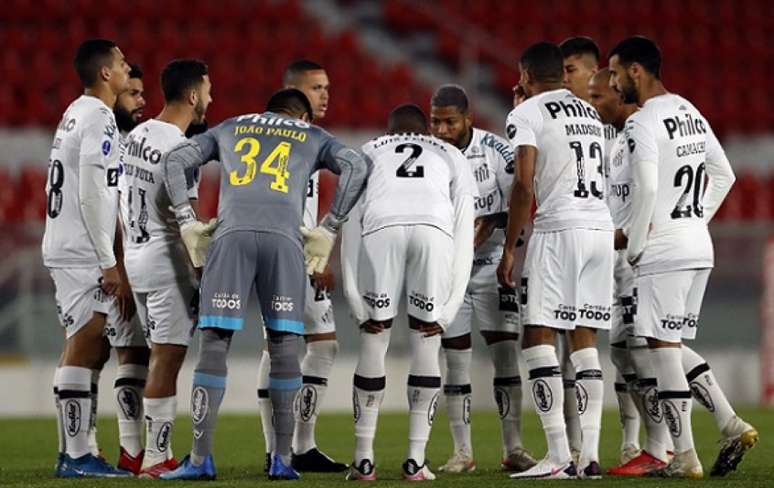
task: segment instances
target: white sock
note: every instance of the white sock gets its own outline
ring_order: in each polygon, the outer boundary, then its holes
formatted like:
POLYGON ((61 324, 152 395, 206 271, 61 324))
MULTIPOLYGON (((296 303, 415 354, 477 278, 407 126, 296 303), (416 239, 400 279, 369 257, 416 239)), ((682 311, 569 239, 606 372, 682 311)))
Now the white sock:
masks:
POLYGON ((636 392, 640 397, 644 413, 642 417, 645 427, 646 435, 644 450, 652 456, 664 462, 668 462, 667 451, 672 439, 663 418, 662 410, 657 397, 658 389, 655 366, 647 343, 634 343, 638 338, 631 338, 628 344, 629 353, 634 368, 638 378, 636 392))
POLYGON ((682 364, 682 353, 681 348, 667 347, 650 349, 652 356, 658 380, 658 397, 665 421, 675 446, 675 455, 694 449, 691 420, 692 401, 689 387, 682 364))
POLYGON ((425 464, 425 450, 429 437, 436 410, 441 384, 440 366, 438 357, 441 340, 440 334, 430 337, 424 337, 423 333, 412 329, 409 333, 409 343, 412 357, 407 384, 407 395, 409 406, 409 446, 407 458, 415 461, 419 467, 425 464))
POLYGON ((579 452, 582 447, 582 438, 580 418, 579 419, 576 386, 576 372, 571 360, 566 335, 562 335, 560 339, 562 348, 561 361, 561 367, 563 379, 564 396, 563 413, 565 421, 568 441, 571 450, 579 452))
POLYGON ((98 399, 99 381, 101 373, 101 370, 96 369, 92 369, 91 388, 92 407, 90 427, 89 428, 89 447, 92 454, 96 456, 100 456, 100 451, 97 438, 97 421, 98 399))
POLYGON ((267 350, 263 350, 259 363, 257 392, 258 396, 258 406, 261 419, 262 431, 265 443, 265 453, 273 453, 275 446, 275 440, 273 424, 273 410, 269 394, 269 382, 270 358, 267 350))
POLYGON ((447 373, 444 388, 444 392, 450 429, 454 446, 454 452, 463 451, 472 454, 470 415, 472 394, 470 373, 472 354, 472 349, 444 349, 447 367, 447 373))
POLYGON ((616 368, 616 379, 614 385, 619 408, 620 420, 623 435, 622 438, 622 449, 629 446, 639 449, 639 437, 640 421, 639 408, 636 403, 637 399, 637 395, 631 391, 630 385, 634 385, 636 378, 636 374, 631 361, 628 349, 625 347, 616 347, 614 346, 610 348, 611 360, 616 368))
POLYGON ((576 387, 579 409, 579 415, 582 432, 582 447, 579 462, 579 469, 587 466, 590 462, 599 460, 599 445, 603 397, 603 388, 602 373, 597 350, 594 346, 576 351, 570 355, 577 372, 576 387))
POLYGON ((117 405, 118 424, 120 445, 130 456, 135 457, 142 451, 142 433, 144 428, 142 402, 144 388, 148 370, 146 366, 134 364, 120 364, 118 368, 116 379, 114 385, 114 395, 117 405))
POLYGON ((522 398, 522 384, 518 362, 519 343, 515 340, 506 340, 491 344, 488 347, 494 368, 493 391, 500 418, 503 444, 503 454, 506 456, 515 449, 523 446, 521 436, 522 398))
POLYGON ((61 406, 59 396, 59 388, 61 367, 56 367, 52 383, 53 391, 57 424, 58 449, 58 453, 64 453, 66 450, 64 427, 61 412, 61 406))
POLYGON ((682 362, 691 391, 694 399, 712 413, 715 419, 717 427, 721 431, 736 414, 721 388, 708 364, 703 357, 687 346, 682 345, 682 362))
POLYGON ((310 341, 306 346, 306 354, 301 364, 301 369, 303 377, 303 385, 298 395, 295 414, 295 424, 293 442, 293 451, 298 454, 302 454, 316 447, 315 434, 316 422, 320 412, 323 399, 327 390, 328 380, 338 349, 336 340, 310 341))
POLYGON ((172 439, 177 405, 175 396, 160 398, 144 398, 143 403, 145 412, 146 428, 146 444, 143 462, 143 469, 151 467, 173 457, 172 446, 172 439))
POLYGON ((88 442, 88 433, 91 416, 91 370, 87 368, 71 366, 64 366, 59 368, 58 377, 59 384, 57 386, 59 394, 60 412, 61 420, 65 437, 65 452, 74 459, 90 453, 88 442))
POLYGON ((530 388, 536 411, 541 419, 548 446, 548 454, 552 461, 558 464, 564 464, 571 460, 570 450, 566 432, 563 412, 564 392, 562 377, 554 346, 548 345, 541 345, 522 349, 529 373, 530 388))
POLYGON ((359 467, 361 460, 368 459, 373 464, 375 460, 373 446, 377 425, 379 410, 382 403, 386 383, 385 370, 385 358, 392 330, 388 328, 376 335, 360 331, 360 341, 359 360, 357 365, 353 382, 353 406, 355 426, 354 425, 356 443, 354 458, 354 465, 359 467))

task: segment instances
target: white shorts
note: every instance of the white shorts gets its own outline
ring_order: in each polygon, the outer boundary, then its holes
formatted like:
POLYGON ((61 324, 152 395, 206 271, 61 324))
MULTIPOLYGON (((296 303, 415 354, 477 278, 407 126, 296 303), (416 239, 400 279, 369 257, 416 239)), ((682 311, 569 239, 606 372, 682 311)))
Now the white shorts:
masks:
POLYGON ((372 320, 383 321, 397 316, 398 304, 405 284, 408 315, 425 322, 435 322, 442 316, 442 307, 448 299, 451 289, 453 258, 453 239, 435 227, 424 225, 386 227, 363 237, 359 260, 359 288, 368 307, 369 315, 372 320))
POLYGON ((695 339, 700 311, 711 268, 683 270, 635 277, 635 285, 638 300, 634 331, 635 335, 673 343, 695 339))
POLYGON ((55 285, 55 296, 60 323, 65 329, 67 340, 74 335, 93 318, 94 313, 106 314, 107 318, 104 333, 112 347, 145 347, 144 335, 139 321, 136 316, 128 322, 122 320, 114 298, 104 293, 99 284, 102 274, 99 268, 48 268, 55 285))
POLYGON ((626 259, 625 250, 616 251, 615 259, 614 282, 613 310, 612 313, 612 324, 609 336, 609 340, 610 344, 615 344, 628 341, 626 340, 634 334, 634 322, 637 309, 637 295, 634 286, 634 271, 626 259))
POLYGON ((521 284, 522 324, 548 327, 565 330, 573 330, 578 326, 605 329, 610 329, 613 287, 614 252, 612 231, 584 229, 570 229, 554 232, 538 232, 533 234, 528 243, 521 284))
POLYGON ((189 346, 195 329, 198 312, 198 294, 196 288, 189 284, 179 284, 158 290, 147 292, 135 292, 134 295, 137 308, 137 314, 143 327, 146 340, 149 346, 153 344, 165 344, 189 346))
POLYGON ((309 280, 306 289, 305 305, 304 310, 304 335, 322 334, 335 332, 335 326, 332 303, 328 292, 324 290, 316 290, 309 280))
POLYGON ((454 319, 449 325, 442 337, 446 339, 462 336, 470 333, 473 319, 475 319, 480 331, 493 331, 514 333, 518 334, 520 330, 518 300, 516 291, 499 286, 496 274, 497 267, 499 262, 499 258, 491 258, 483 264, 478 265, 474 263, 471 273, 471 277, 466 290, 463 303, 454 319))

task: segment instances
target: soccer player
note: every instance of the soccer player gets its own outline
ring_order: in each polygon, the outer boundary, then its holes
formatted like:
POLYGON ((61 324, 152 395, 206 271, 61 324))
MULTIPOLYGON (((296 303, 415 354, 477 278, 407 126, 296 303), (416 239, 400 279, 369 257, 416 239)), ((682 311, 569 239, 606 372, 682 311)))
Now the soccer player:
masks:
POLYGON ((406 293, 411 357, 407 387, 409 406, 409 446, 407 459, 402 466, 404 479, 414 481, 435 479, 425 460, 425 451, 437 405, 441 382, 438 354, 444 329, 448 328, 463 300, 473 257, 474 203, 477 191, 468 163, 458 149, 428 134, 426 117, 419 107, 407 104, 395 108, 389 116, 388 134, 364 144, 363 151, 373 162, 373 171, 368 180, 368 186, 345 228, 342 240, 342 264, 346 295, 360 328, 360 354, 353 381, 353 398, 356 444, 354 459, 347 480, 376 480, 373 445, 378 415, 386 382, 384 362, 391 334, 391 328, 404 288, 406 293))
POLYGON ((435 92, 431 100, 430 123, 431 134, 462 150, 475 179, 479 195, 476 201, 475 254, 471 275, 462 306, 442 337, 441 344, 445 353, 447 373, 444 389, 451 432, 454 443, 453 456, 438 470, 450 472, 472 472, 476 466, 472 450, 470 413, 472 396, 470 372, 472 355, 471 322, 475 318, 489 350, 494 369, 493 392, 498 406, 503 440, 503 468, 515 471, 523 471, 533 466, 535 461, 523 447, 521 436, 521 413, 522 397, 521 378, 518 365, 519 331, 518 301, 515 290, 498 286, 496 270, 505 236, 503 231, 513 175, 513 152, 508 142, 498 136, 473 126, 467 95, 462 87, 455 85, 443 85, 435 92))
POLYGON ((512 189, 506 238, 498 271, 500 285, 515 287, 512 277, 515 245, 520 233, 529 220, 533 194, 538 204, 533 233, 528 245, 521 281, 523 338, 522 351, 529 370, 530 389, 547 438, 549 454, 530 470, 510 475, 514 478, 558 479, 580 477, 597 478, 601 476, 598 454, 603 388, 596 343, 596 329, 609 329, 613 286, 613 229, 610 214, 604 201, 602 167, 603 127, 594 108, 562 87, 562 53, 557 45, 541 42, 526 49, 520 60, 521 84, 529 98, 508 115, 506 133, 516 153, 517 174, 512 189), (554 346, 558 329, 566 332, 576 373, 582 440, 578 469, 571 458, 563 415, 564 394, 558 360, 554 346))
POLYGON ((269 393, 272 403, 276 444, 269 472, 269 479, 298 479, 299 475, 291 466, 291 444, 293 433, 293 402, 302 384, 299 360, 299 340, 304 331, 303 318, 307 273, 323 272, 335 240, 338 229, 362 191, 368 172, 368 165, 357 152, 344 146, 324 130, 307 122, 313 120, 313 110, 306 96, 297 89, 286 89, 273 94, 264 112, 234 117, 174 148, 163 159, 166 188, 177 217, 182 237, 195 266, 201 266, 207 251, 207 260, 202 277, 199 321, 201 347, 193 381, 192 412, 194 435, 192 451, 175 471, 162 474, 161 479, 213 479, 216 473, 211 451, 218 411, 226 387, 226 357, 234 331, 242 328, 250 292, 255 285, 265 326, 271 363, 269 393), (198 167, 216 158, 222 163, 218 227, 208 253, 208 226, 196 221, 188 200, 185 170, 198 167), (311 172, 325 167, 340 176, 332 207, 319 226, 311 230, 301 228, 304 201, 311 172))
MULTIPOLYGON (((649 345, 659 404, 674 444, 674 456, 667 466, 652 473, 660 476, 698 478, 703 477, 703 469, 695 450, 691 425, 691 382, 709 369, 699 356, 681 348, 682 341, 695 339, 702 299, 713 263, 713 248, 707 225, 721 204, 735 179, 732 169, 708 122, 690 102, 680 96, 667 92, 660 78, 661 54, 654 42, 644 37, 631 37, 620 42, 610 53, 611 82, 623 95, 625 103, 637 103, 640 109, 627 120, 625 132, 634 190, 632 197, 630 224, 625 230, 627 259, 634 268, 638 302, 634 328, 635 335, 646 337, 649 345), (702 188, 706 176, 708 180, 706 191, 702 188)), ((743 454, 757 443, 758 432, 739 418, 725 401, 719 414, 725 417, 722 429, 721 451, 712 474, 724 474, 737 466, 743 454)), ((722 393, 711 375, 705 375, 695 388, 712 388, 712 400, 720 400, 722 393)))
MULTIPOLYGON (((124 172, 120 184, 122 220, 126 240, 125 263, 141 322, 151 349, 150 369, 143 399, 146 423, 146 443, 140 477, 158 478, 160 474, 175 468, 177 464, 172 453, 172 437, 176 408, 176 387, 177 377, 194 330, 197 293, 197 283, 189 267, 189 261, 170 207, 170 200, 164 187, 163 169, 159 164, 164 153, 185 140, 185 133, 192 122, 201 123, 211 100, 210 91, 211 86, 206 65, 199 60, 181 59, 170 62, 162 71, 161 84, 166 104, 158 116, 139 125, 128 136, 123 162, 124 172)), ((189 172, 188 197, 192 207, 197 207, 198 189, 198 173, 189 172)))
POLYGON ((119 131, 123 138, 138 125, 142 117, 146 102, 144 96, 143 73, 139 65, 130 63, 129 82, 129 89, 119 95, 114 108, 114 113, 119 131))
MULTIPOLYGON (((300 472, 339 472, 348 469, 346 464, 336 462, 319 450, 315 440, 315 426, 327 388, 328 379, 338 350, 336 338, 333 309, 329 293, 333 288, 334 282, 332 269, 328 265, 323 273, 311 276, 307 287, 304 315, 304 338, 306 342, 306 352, 301 364, 303 384, 295 409, 296 420, 293 441, 293 467, 300 472)), ((283 76, 284 88, 296 88, 304 93, 312 105, 315 122, 325 118, 329 101, 329 81, 325 69, 318 64, 307 60, 292 62, 286 69, 283 76)), ((266 470, 270 465, 270 456, 274 443, 274 433, 272 423, 271 403, 268 397, 269 353, 264 349, 259 369, 259 402, 263 431, 266 444, 266 470)), ((309 182, 304 210, 303 225, 311 229, 317 225, 319 202, 319 172, 314 172, 309 182)))
POLYGON ((591 38, 583 36, 567 38, 559 44, 563 58, 563 86, 570 91, 577 97, 590 103, 589 82, 592 76, 598 71, 598 67, 600 56, 600 52, 599 48, 591 38))
MULTIPOLYGON (((75 56, 75 67, 85 93, 70 104, 58 126, 52 147, 46 186, 47 198, 46 226, 42 246, 43 260, 54 282, 58 313, 66 338, 62 355, 54 377, 54 391, 59 429, 59 456, 55 475, 63 477, 104 476, 129 476, 128 472, 112 467, 90 449, 88 436, 92 415, 92 383, 95 370, 101 369, 109 353, 105 335, 114 347, 142 344, 143 338, 132 329, 119 326, 135 312, 120 256, 120 239, 116 239, 117 205, 117 188, 119 177, 119 144, 113 109, 117 96, 128 88, 129 68, 120 49, 111 40, 91 39, 80 44, 75 56)), ((119 406, 134 406, 134 402, 122 402, 119 397, 119 406)))

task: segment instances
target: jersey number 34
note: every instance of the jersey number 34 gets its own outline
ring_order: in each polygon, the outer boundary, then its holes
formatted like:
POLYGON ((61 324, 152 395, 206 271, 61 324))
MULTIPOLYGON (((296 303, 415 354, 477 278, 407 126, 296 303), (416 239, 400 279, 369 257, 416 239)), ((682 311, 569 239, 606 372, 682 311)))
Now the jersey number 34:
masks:
MULTIPOLYGON (((260 172, 275 177, 270 185, 270 189, 284 193, 288 193, 287 180, 290 176, 288 165, 292 144, 288 142, 280 142, 267 156, 260 165, 260 172)), ((229 174, 230 185, 239 186, 250 184, 255 179, 257 163, 256 158, 260 152, 260 142, 252 137, 246 137, 237 141, 234 148, 235 153, 242 153, 240 161, 246 165, 245 171, 241 176, 237 170, 232 170, 229 174)))

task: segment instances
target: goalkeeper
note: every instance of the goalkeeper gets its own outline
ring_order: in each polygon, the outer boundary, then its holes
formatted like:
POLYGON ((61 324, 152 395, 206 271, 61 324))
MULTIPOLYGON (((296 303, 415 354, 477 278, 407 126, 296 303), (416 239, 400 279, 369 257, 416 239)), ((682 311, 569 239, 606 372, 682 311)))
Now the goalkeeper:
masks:
POLYGON ((292 403, 302 382, 298 357, 303 324, 306 273, 323 272, 340 226, 362 191, 369 171, 366 161, 359 153, 346 147, 324 130, 310 123, 314 113, 306 96, 297 89, 286 89, 273 94, 264 112, 234 117, 172 149, 163 159, 166 186, 181 228, 181 234, 194 263, 204 263, 200 294, 200 353, 193 379, 192 403, 193 439, 192 452, 177 469, 164 475, 163 479, 214 479, 215 469, 211 454, 216 419, 226 384, 226 357, 234 331, 243 328, 249 293, 255 285, 265 325, 271 362, 269 390, 274 414, 276 441, 269 473, 270 479, 297 479, 298 475, 291 466, 291 445, 294 423, 292 403), (221 161, 221 180, 217 227, 212 245, 207 251, 208 228, 193 219, 186 195, 185 171, 211 160, 221 161), (301 229, 304 200, 310 175, 322 167, 340 176, 331 210, 316 229, 301 229))

